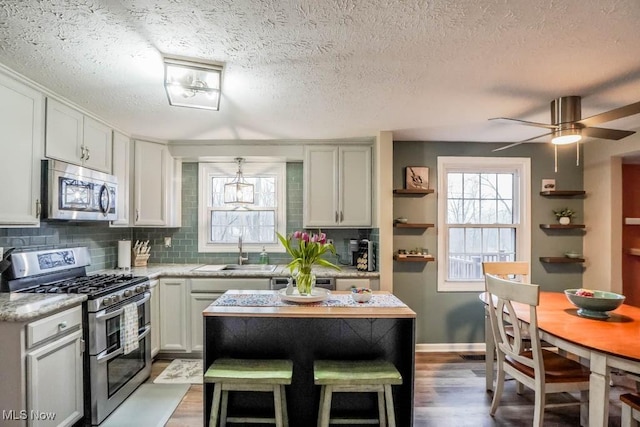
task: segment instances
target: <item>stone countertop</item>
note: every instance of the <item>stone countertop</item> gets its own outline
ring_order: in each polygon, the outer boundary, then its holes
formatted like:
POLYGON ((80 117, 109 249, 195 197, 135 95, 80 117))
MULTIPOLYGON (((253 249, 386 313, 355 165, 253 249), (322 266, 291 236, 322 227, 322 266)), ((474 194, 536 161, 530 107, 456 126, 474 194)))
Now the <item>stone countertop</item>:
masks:
POLYGON ((80 304, 87 299, 86 295, 66 294, 56 294, 18 293, 0 293, 0 321, 21 322, 25 322, 49 315, 55 312, 74 307, 80 304))
MULTIPOLYGON (((241 278, 250 277, 257 278, 286 277, 291 275, 286 265, 277 265, 273 271, 246 270, 242 271, 236 270, 202 271, 195 270, 207 264, 150 264, 145 267, 131 267, 131 273, 136 276, 146 276, 150 279, 155 279, 161 277, 183 277, 196 278, 200 277, 235 278, 241 278)), ((379 278, 379 272, 368 272, 360 271, 350 266, 343 267, 340 271, 328 268, 317 267, 313 269, 317 277, 354 278, 364 278, 375 279, 379 278)), ((115 269, 110 270, 102 270, 95 273, 122 273, 123 270, 115 269)))

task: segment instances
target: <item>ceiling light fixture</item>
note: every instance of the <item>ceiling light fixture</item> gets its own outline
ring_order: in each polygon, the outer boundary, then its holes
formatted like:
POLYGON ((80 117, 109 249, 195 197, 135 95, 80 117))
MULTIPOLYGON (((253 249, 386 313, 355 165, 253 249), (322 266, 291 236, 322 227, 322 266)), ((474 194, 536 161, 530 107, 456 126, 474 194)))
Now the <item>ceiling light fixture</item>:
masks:
POLYGON ((238 170, 234 179, 230 182, 224 185, 224 203, 245 204, 254 204, 254 185, 246 182, 242 173, 242 164, 244 160, 243 158, 234 158, 238 165, 238 170))
POLYGON ((211 62, 200 62, 177 56, 165 56, 163 59, 165 72, 164 83, 170 105, 211 110, 219 110, 223 64, 211 62))
POLYGON ((556 145, 564 145, 569 144, 580 141, 582 137, 581 134, 580 129, 574 128, 570 128, 568 129, 560 129, 554 132, 552 137, 551 142, 556 145))

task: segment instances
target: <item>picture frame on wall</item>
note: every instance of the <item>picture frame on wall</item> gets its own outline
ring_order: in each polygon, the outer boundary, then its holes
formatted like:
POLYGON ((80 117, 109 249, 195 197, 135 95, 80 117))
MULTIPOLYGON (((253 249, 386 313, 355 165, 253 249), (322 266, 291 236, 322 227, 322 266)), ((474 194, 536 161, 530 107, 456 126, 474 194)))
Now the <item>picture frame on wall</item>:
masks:
POLYGON ((555 179, 542 179, 542 186, 541 191, 555 191, 556 187, 556 183, 555 179))
POLYGON ((429 189, 429 168, 421 166, 406 166, 405 183, 405 189, 429 189))

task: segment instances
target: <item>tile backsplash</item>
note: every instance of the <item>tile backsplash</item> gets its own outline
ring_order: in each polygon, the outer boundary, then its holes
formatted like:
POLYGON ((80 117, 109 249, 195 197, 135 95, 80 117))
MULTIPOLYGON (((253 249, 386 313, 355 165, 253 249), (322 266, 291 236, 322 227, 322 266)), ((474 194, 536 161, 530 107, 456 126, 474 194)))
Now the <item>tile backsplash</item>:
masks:
MULTIPOLYGON (((237 253, 197 253, 197 225, 198 163, 183 163, 182 212, 182 228, 111 228, 108 223, 96 222, 42 222, 39 228, 0 228, 0 247, 15 247, 19 250, 39 250, 53 248, 84 246, 89 248, 92 259, 91 272, 117 266, 117 241, 122 239, 139 240, 150 240, 151 250, 150 263, 236 263, 237 253), (172 237, 172 247, 164 248, 164 238, 168 236, 172 237)), ((291 232, 302 228, 303 208, 303 172, 302 163, 287 163, 287 231, 291 232)), ((330 260, 340 264, 349 264, 351 256, 348 252, 349 238, 369 238, 378 244, 378 229, 323 229, 329 238, 333 239, 338 255, 330 260)), ((287 253, 270 253, 270 263, 281 264, 289 262, 287 253)), ((259 253, 249 253, 249 263, 258 263, 259 253)))

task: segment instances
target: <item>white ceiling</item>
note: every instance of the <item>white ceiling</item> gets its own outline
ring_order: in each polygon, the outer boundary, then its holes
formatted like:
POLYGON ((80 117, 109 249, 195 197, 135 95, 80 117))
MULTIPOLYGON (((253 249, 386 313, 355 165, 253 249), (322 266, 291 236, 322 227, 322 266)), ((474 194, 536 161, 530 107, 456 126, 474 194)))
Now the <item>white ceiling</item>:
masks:
MULTIPOLYGON (((544 133, 543 129, 487 121, 490 117, 504 116, 549 123, 549 101, 560 96, 581 94, 583 118, 640 100, 640 2, 636 0, 225 0, 0 0, 0 63, 37 82, 133 136, 145 136, 164 140, 237 139, 327 139, 369 137, 381 130, 393 131, 394 140, 474 141, 516 141, 544 133), (169 106, 163 86, 162 53, 226 62, 220 112, 169 106)), ((640 129, 640 115, 600 125, 608 128, 640 129)))

